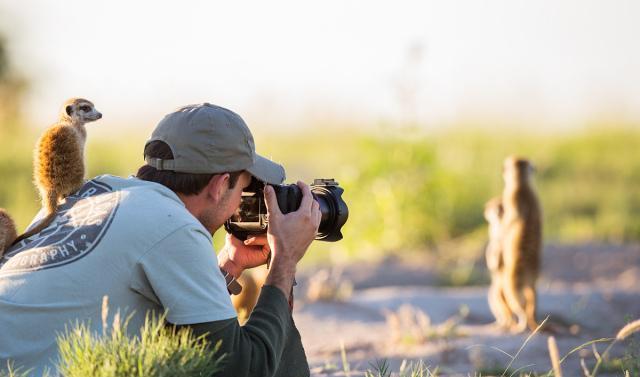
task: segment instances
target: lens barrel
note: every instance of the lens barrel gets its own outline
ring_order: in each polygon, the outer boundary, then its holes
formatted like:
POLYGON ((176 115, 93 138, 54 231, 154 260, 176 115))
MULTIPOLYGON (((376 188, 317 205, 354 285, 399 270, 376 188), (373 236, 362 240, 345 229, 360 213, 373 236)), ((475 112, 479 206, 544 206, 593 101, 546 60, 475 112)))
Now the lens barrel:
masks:
POLYGON ((343 237, 341 230, 342 226, 345 224, 348 218, 348 208, 342 197, 344 190, 332 179, 316 179, 311 186, 311 190, 315 198, 319 204, 319 208, 322 216, 319 228, 315 239, 330 242, 340 241, 343 237))

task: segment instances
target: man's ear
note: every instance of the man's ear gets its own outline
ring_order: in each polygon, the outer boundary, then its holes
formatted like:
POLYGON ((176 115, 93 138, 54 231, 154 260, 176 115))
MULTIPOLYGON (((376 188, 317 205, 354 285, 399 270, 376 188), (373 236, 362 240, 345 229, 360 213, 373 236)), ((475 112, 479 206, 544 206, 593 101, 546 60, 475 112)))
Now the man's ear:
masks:
POLYGON ((229 188, 229 183, 230 175, 227 173, 220 174, 214 174, 205 188, 207 190, 207 194, 215 201, 219 201, 224 195, 229 188))

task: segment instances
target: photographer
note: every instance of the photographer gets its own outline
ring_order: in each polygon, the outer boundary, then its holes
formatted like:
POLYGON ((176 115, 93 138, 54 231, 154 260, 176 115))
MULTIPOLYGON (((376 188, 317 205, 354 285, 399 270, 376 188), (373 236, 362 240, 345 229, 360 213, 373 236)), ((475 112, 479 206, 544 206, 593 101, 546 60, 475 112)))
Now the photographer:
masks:
POLYGON ((211 235, 238 210, 242 193, 253 177, 265 183, 280 184, 284 179, 283 167, 255 154, 252 135, 244 122, 236 113, 207 103, 182 108, 168 115, 159 123, 145 147, 145 164, 135 176, 127 179, 110 176, 100 176, 90 181, 61 207, 56 229, 49 228, 9 249, 0 269, 0 363, 9 360, 37 371, 54 366, 57 355, 55 336, 76 320, 88 321, 93 330, 100 331, 101 298, 108 294, 110 310, 130 314, 129 329, 139 329, 148 311, 166 312, 169 325, 192 327, 196 335, 206 334, 212 345, 222 339, 220 352, 227 355, 222 376, 309 376, 309 370, 301 341, 290 312, 292 287, 297 264, 316 235, 321 218, 318 202, 314 200, 308 186, 299 182, 302 199, 299 209, 285 215, 281 213, 272 186, 263 189, 269 218, 268 233, 243 242, 230 235, 217 257, 213 251, 211 235), (245 326, 239 324, 226 287, 246 269, 265 264, 270 253, 269 273, 256 306, 245 326))

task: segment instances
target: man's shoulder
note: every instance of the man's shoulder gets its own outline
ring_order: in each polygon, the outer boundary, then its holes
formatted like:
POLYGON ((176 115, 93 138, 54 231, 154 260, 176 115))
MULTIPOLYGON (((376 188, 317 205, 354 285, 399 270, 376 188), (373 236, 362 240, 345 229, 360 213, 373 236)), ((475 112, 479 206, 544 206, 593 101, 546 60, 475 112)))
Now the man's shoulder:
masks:
POLYGON ((103 175, 92 179, 95 183, 108 185, 113 192, 117 194, 119 204, 118 215, 115 220, 116 222, 141 231, 147 234, 172 232, 180 228, 191 225, 192 228, 200 230, 204 228, 200 223, 186 208, 184 204, 173 191, 158 183, 141 180, 134 177, 125 178, 108 175, 103 175))
POLYGON ((177 194, 168 188, 158 183, 142 180, 132 176, 125 178, 112 175, 101 175, 94 178, 89 182, 107 187, 110 192, 119 192, 120 197, 124 200, 130 200, 157 201, 160 207, 165 202, 165 204, 173 204, 184 209, 184 204, 179 198, 177 194))
POLYGON ((108 174, 105 174, 94 177, 90 182, 99 182, 112 188, 112 190, 146 189, 168 194, 177 198, 177 195, 170 189, 158 183, 143 180, 136 177, 135 176, 123 177, 108 174))

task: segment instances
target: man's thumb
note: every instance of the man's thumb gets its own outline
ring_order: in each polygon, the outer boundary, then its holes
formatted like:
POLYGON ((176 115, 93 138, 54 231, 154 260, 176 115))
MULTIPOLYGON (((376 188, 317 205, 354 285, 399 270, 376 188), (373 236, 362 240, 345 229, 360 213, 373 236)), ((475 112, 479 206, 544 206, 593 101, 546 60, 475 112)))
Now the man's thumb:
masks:
POLYGON ((273 187, 267 184, 264 189, 265 202, 268 212, 270 216, 278 216, 282 215, 282 214, 278 205, 277 199, 273 187))

